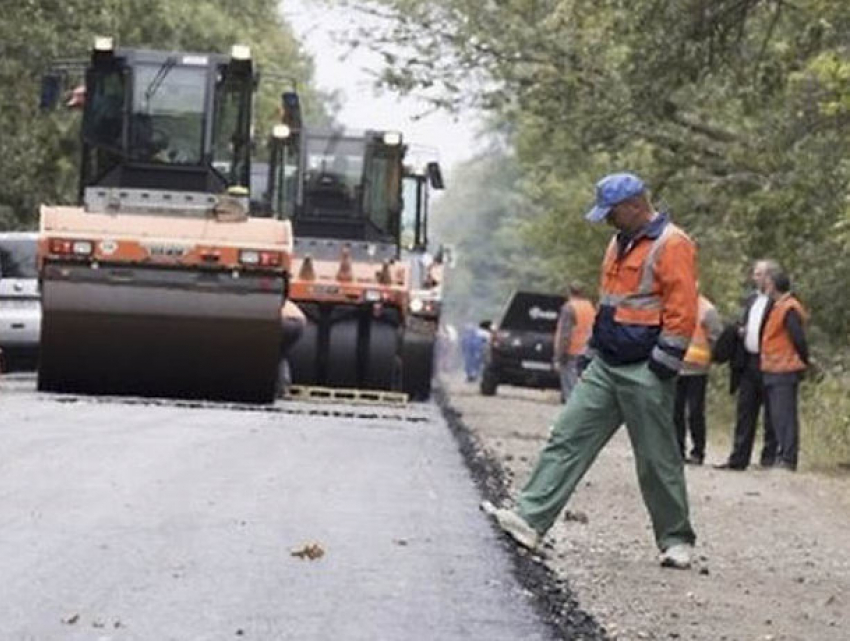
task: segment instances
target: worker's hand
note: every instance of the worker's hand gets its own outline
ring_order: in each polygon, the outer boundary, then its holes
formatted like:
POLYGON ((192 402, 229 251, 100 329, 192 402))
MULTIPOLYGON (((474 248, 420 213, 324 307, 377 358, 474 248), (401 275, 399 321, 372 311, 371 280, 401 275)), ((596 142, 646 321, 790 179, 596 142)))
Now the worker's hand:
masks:
POLYGON ((592 361, 592 357, 582 355, 577 358, 577 372, 579 377, 581 378, 585 371, 592 361))

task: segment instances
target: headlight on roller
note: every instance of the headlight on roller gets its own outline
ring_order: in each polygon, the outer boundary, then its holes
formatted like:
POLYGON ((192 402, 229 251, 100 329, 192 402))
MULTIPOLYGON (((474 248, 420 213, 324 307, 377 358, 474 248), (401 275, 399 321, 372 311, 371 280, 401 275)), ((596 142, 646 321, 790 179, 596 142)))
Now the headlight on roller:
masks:
POLYGON ((252 250, 244 250, 240 252, 240 262, 247 265, 258 265, 260 261, 260 252, 252 250))
POLYGON ((74 255, 88 255, 92 254, 93 248, 92 242, 88 241, 74 241, 72 247, 74 255))
POLYGON ((239 254, 240 263, 247 266, 274 267, 280 267, 283 263, 283 258, 281 252, 271 251, 247 250, 241 250, 239 254))

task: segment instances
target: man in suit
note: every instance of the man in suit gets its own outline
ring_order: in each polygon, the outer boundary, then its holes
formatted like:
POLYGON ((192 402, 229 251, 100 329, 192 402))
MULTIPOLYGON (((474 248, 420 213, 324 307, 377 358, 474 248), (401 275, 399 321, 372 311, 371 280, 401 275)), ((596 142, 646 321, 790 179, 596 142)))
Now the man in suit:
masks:
POLYGON ((760 365, 761 340, 765 325, 772 306, 772 301, 766 293, 768 271, 780 269, 776 261, 764 259, 754 262, 752 274, 752 279, 756 289, 746 300, 738 331, 737 353, 731 364, 733 371, 732 392, 737 388, 737 405, 733 447, 727 461, 715 467, 730 470, 744 470, 749 466, 755 439, 757 422, 760 410, 764 405, 764 440, 759 463, 764 467, 771 467, 776 461, 777 442, 768 407, 765 402, 764 386, 760 365))

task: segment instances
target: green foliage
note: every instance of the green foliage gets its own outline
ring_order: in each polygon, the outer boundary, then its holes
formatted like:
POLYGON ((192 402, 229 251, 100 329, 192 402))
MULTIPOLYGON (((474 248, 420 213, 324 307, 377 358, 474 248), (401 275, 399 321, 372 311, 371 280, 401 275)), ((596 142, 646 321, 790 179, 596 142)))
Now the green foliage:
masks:
POLYGON ((387 86, 431 97, 435 104, 456 109, 475 105, 509 126, 521 173, 519 185, 533 215, 524 219, 537 254, 552 274, 589 279, 599 259, 606 231, 586 228, 580 216, 592 200, 594 181, 611 170, 629 169, 641 173, 654 188, 655 197, 700 244, 702 288, 729 314, 737 307, 748 265, 757 257, 775 256, 792 272, 797 290, 813 312, 813 330, 821 355, 832 354, 850 337, 850 299, 837 295, 850 274, 848 204, 850 141, 850 13, 844 4, 828 0, 687 0, 680 2, 649 0, 437 0, 425 4, 412 0, 352 0, 348 3, 382 19, 386 28, 352 35, 352 39, 385 52, 387 65, 380 80, 387 86))
POLYGON ((513 156, 496 147, 454 170, 446 192, 435 204, 431 232, 435 241, 454 246, 455 264, 447 280, 446 305, 448 320, 454 323, 475 322, 496 316, 512 290, 519 287, 545 290, 552 284, 546 280, 547 271, 542 262, 536 259, 521 230, 528 213, 528 205, 518 189, 519 169, 513 156))
MULTIPOLYGON (((772 256, 789 269, 797 293, 811 312, 810 336, 819 368, 838 372, 850 362, 850 298, 844 294, 850 275, 850 15, 847 3, 830 0, 438 0, 346 0, 384 23, 385 28, 352 34, 352 41, 385 52, 386 67, 380 79, 385 86, 430 97, 435 105, 457 110, 472 106, 485 111, 511 138, 519 173, 512 198, 525 203, 512 225, 533 250, 502 266, 503 274, 520 273, 533 261, 539 282, 563 282, 576 277, 592 282, 609 230, 586 225, 580 218, 593 200, 593 185, 600 176, 619 169, 639 172, 653 188, 656 205, 668 211, 699 244, 701 287, 726 315, 736 314, 752 260, 772 256)), ((805 387, 803 407, 806 440, 847 455, 847 374, 837 374, 805 387)), ((471 228, 465 242, 487 256, 497 217, 471 228)), ((479 199, 500 190, 492 180, 479 183, 479 199)), ((480 271, 462 289, 487 277, 480 271)))
POLYGON ((281 17, 276 0, 245 0, 237 4, 220 0, 21 0, 5 8, 0 27, 0 83, 5 88, 0 100, 0 177, 0 228, 31 227, 36 224, 38 203, 73 201, 76 191, 78 115, 66 113, 45 115, 37 112, 40 78, 56 60, 64 58, 86 59, 95 35, 112 35, 120 46, 196 51, 227 52, 234 43, 250 44, 259 68, 275 79, 262 83, 255 118, 258 136, 263 136, 275 120, 279 93, 297 81, 307 118, 327 121, 333 100, 311 88, 312 64, 281 17))

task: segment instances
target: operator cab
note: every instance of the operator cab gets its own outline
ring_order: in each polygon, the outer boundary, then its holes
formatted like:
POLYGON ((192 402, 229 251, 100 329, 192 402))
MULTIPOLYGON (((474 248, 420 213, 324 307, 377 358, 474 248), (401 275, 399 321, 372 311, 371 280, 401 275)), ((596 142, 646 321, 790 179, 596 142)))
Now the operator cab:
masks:
POLYGON ((86 71, 82 133, 83 149, 79 196, 89 205, 91 187, 117 189, 123 199, 129 189, 162 192, 196 192, 200 194, 247 193, 250 181, 250 153, 251 97, 255 84, 249 48, 235 45, 230 55, 174 53, 129 49, 113 49, 111 38, 98 38, 86 71))
POLYGON ((409 167, 405 169, 403 181, 403 205, 401 227, 401 237, 403 250, 424 253, 428 248, 428 217, 430 205, 431 190, 444 190, 444 183, 439 163, 431 161, 420 167, 409 167))
POLYGON ((292 133, 285 125, 278 125, 286 130, 286 137, 279 136, 273 147, 269 183, 270 210, 292 221, 296 238, 319 238, 370 242, 398 246, 400 241, 402 197, 402 164, 405 150, 399 133, 370 131, 359 133, 342 130, 324 131, 299 128, 292 133))

